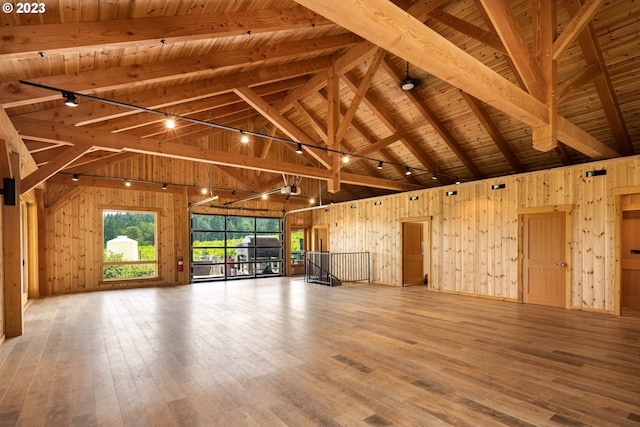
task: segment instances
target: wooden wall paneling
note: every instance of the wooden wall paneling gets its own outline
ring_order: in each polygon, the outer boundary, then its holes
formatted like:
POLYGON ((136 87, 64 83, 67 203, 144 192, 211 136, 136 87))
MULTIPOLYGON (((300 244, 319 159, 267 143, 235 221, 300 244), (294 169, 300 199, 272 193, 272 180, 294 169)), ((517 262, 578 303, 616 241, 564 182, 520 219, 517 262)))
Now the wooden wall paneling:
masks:
MULTIPOLYGON (((176 240, 176 225, 184 216, 177 205, 179 199, 186 206, 183 197, 174 197, 174 193, 144 192, 128 189, 83 188, 83 191, 76 193, 54 210, 48 209, 46 218, 47 230, 46 246, 48 283, 53 293, 76 292, 103 288, 144 285, 146 281, 135 281, 115 284, 105 283, 101 285, 102 275, 101 265, 102 259, 102 229, 101 206, 117 209, 137 209, 154 210, 159 212, 158 219, 158 263, 161 280, 160 284, 175 284, 174 276, 176 251, 184 247, 185 237, 180 241, 176 240)), ((184 229, 184 233, 188 237, 188 231, 184 229)))
POLYGON ((431 276, 429 279, 429 287, 433 289, 441 289, 441 285, 443 281, 443 218, 443 195, 442 191, 431 191, 425 194, 429 199, 429 212, 432 217, 431 226, 431 251, 432 255, 431 264, 431 276))
MULTIPOLYGON (((596 188, 601 177, 595 177, 591 178, 584 178, 583 195, 580 205, 582 206, 583 214, 583 221, 582 228, 584 249, 582 253, 583 273, 583 299, 579 307, 591 307, 595 300, 595 288, 596 284, 595 273, 597 267, 597 263, 595 258, 597 246, 601 243, 597 232, 599 229, 599 219, 596 199, 597 195, 596 188)), ((582 175, 584 177, 585 169, 582 175)))
POLYGON ((491 295, 495 294, 493 287, 494 284, 492 279, 493 275, 492 269, 488 261, 493 258, 492 254, 495 243, 492 236, 489 235, 489 218, 494 216, 491 207, 493 204, 493 198, 488 189, 490 185, 486 182, 475 183, 475 190, 478 195, 477 201, 476 230, 476 250, 479 255, 476 264, 476 277, 478 289, 479 294, 484 295, 491 295))
POLYGON ((617 256, 615 245, 616 237, 615 239, 617 221, 616 216, 616 200, 611 189, 615 188, 615 174, 607 175, 603 182, 604 186, 603 191, 606 206, 604 230, 605 230, 605 239, 604 250, 601 261, 604 265, 605 273, 604 283, 607 288, 604 292, 603 296, 604 304, 604 309, 609 312, 613 312, 615 308, 615 260, 617 256))
POLYGON ((518 299, 518 286, 519 282, 518 269, 518 218, 517 211, 518 205, 514 202, 519 199, 520 187, 516 185, 517 181, 513 182, 508 182, 506 187, 508 196, 503 196, 503 206, 501 215, 502 233, 502 254, 503 272, 501 279, 504 296, 513 300, 518 299))
POLYGON ((614 307, 607 302, 612 299, 605 296, 610 293, 613 296, 613 275, 610 276, 611 270, 606 260, 606 253, 614 254, 611 252, 607 252, 607 248, 613 249, 608 242, 613 236, 613 229, 612 227, 614 214, 613 205, 608 201, 607 186, 608 183, 607 176, 600 176, 593 180, 594 200, 594 238, 596 242, 593 255, 594 277, 593 299, 591 303, 587 308, 598 310, 611 311, 614 307))
MULTIPOLYGON (((21 226, 21 204, 20 197, 16 196, 16 205, 5 205, 3 196, 2 209, 3 231, 2 235, 3 245, 3 284, 4 334, 7 338, 22 335, 24 329, 22 296, 21 257, 22 259, 20 234, 21 226)), ((10 154, 9 159, 16 183, 16 195, 20 195, 20 175, 19 171, 20 159, 18 154, 10 154)))
POLYGON ((460 189, 458 190, 459 196, 462 200, 461 207, 461 231, 463 236, 462 245, 458 253, 458 266, 461 272, 462 288, 463 292, 473 294, 481 294, 478 287, 479 283, 474 280, 479 256, 477 243, 479 243, 477 238, 476 221, 479 206, 476 206, 478 199, 474 199, 475 182, 463 185, 459 185, 460 189))

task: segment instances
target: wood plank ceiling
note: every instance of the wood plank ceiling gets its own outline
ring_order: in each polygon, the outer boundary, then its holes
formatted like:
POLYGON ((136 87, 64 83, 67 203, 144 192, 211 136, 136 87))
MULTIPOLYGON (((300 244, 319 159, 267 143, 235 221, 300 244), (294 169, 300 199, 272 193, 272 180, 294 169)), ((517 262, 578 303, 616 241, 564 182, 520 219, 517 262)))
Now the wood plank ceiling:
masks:
POLYGON ((639 3, 631 0, 515 0, 506 2, 489 0, 348 0, 321 2, 314 0, 207 0, 185 1, 153 0, 99 0, 87 2, 57 0, 44 3, 45 13, 0 14, 0 136, 11 151, 22 152, 27 168, 20 190, 24 192, 48 180, 70 183, 71 173, 91 174, 107 165, 135 156, 157 155, 213 164, 230 181, 258 192, 282 185, 282 174, 304 177, 309 187, 318 188, 321 181, 326 199, 339 201, 451 183, 456 178, 472 180, 634 154, 640 149, 639 3), (238 154, 230 144, 204 148, 194 142, 204 126, 197 120, 275 136, 276 140, 265 139, 254 154, 238 154), (167 132, 163 116, 79 96, 78 108, 64 106, 61 92, 19 82, 23 81, 193 119, 196 123, 178 119, 176 129, 167 132), (399 89, 408 72, 418 85, 410 92, 399 89), (305 155, 293 155, 297 145, 282 140, 303 143, 305 155), (341 162, 342 152, 353 155, 348 165, 341 162))

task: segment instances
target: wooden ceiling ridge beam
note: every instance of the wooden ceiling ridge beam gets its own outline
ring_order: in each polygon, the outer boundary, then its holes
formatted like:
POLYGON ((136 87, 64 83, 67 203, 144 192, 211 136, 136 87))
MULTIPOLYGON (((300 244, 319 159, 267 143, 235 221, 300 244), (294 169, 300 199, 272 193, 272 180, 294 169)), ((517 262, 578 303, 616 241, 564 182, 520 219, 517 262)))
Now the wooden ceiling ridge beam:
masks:
MULTIPOLYGON (((95 95, 101 92, 128 88, 132 85, 169 83, 189 78, 206 78, 214 72, 231 71, 241 66, 267 65, 273 62, 288 59, 294 60, 301 55, 306 55, 313 52, 317 53, 330 52, 361 42, 361 38, 353 34, 335 35, 282 43, 276 43, 228 52, 218 52, 194 57, 180 58, 154 62, 134 64, 100 70, 95 70, 30 79, 34 83, 68 90, 78 93, 95 95)), ((60 100, 61 93, 31 86, 27 86, 15 81, 0 83, 0 100, 5 108, 29 105, 34 103, 60 100)))
POLYGON ((274 125, 278 127, 281 131, 293 140, 300 142, 308 146, 305 152, 321 163, 326 169, 331 169, 331 163, 325 154, 309 148, 316 145, 313 140, 290 121, 274 107, 270 105, 259 96, 251 89, 247 87, 234 88, 235 93, 257 111, 266 119, 274 125))
MULTIPOLYGON (((417 98, 415 94, 410 91, 403 91, 405 95, 414 106, 429 123, 457 157, 465 166, 474 177, 478 179, 483 177, 484 175, 479 168, 468 155, 448 129, 444 125, 433 111, 423 100, 417 98)), ((389 61, 385 61, 385 70, 398 86, 403 78, 393 68, 393 64, 389 61)))
POLYGON ((480 101, 463 91, 460 91, 463 97, 476 117, 480 122, 499 149, 514 171, 520 173, 525 171, 525 168, 519 160, 500 131, 483 106, 480 101))
POLYGON ((544 102, 547 101, 545 88, 547 84, 540 68, 533 57, 526 41, 523 36, 523 32, 512 13, 508 2, 487 0, 480 0, 485 12, 491 21, 515 66, 518 72, 522 78, 530 94, 540 101, 544 102))
POLYGON ((122 49, 156 45, 162 46, 168 43, 210 39, 216 38, 256 34, 272 31, 290 30, 331 25, 330 21, 305 8, 298 6, 293 8, 200 14, 108 20, 85 22, 68 22, 52 24, 12 26, 0 28, 0 60, 37 58, 38 53, 43 52, 48 56, 85 53, 110 48, 122 49))
MULTIPOLYGON (((620 152, 625 155, 630 155, 635 153, 629 132, 617 98, 616 92, 611 80, 605 60, 600 48, 595 31, 590 23, 587 23, 583 30, 578 36, 578 40, 584 56, 585 60, 588 64, 597 62, 601 69, 602 73, 594 79, 594 83, 605 114, 620 152)), ((579 0, 567 0, 566 5, 569 12, 572 17, 578 16, 582 9, 579 0)))
MULTIPOLYGON (((16 123, 22 134, 39 138, 63 141, 75 144, 91 144, 94 148, 152 155, 239 168, 259 170, 278 174, 282 173, 328 181, 331 177, 331 171, 317 167, 305 166, 283 161, 273 160, 266 162, 262 159, 252 156, 246 156, 237 153, 208 149, 192 145, 149 139, 144 139, 95 131, 87 128, 80 128, 35 120, 28 120, 17 118, 16 123)), ((380 188, 398 191, 405 191, 420 188, 417 185, 403 182, 354 174, 346 174, 348 179, 344 182, 350 184, 380 188)))
POLYGON ((549 119, 546 105, 449 41, 442 36, 387 0, 369 0, 365 2, 356 0, 345 0, 338 2, 319 2, 312 0, 294 0, 315 11, 395 55, 411 63, 457 88, 461 89, 503 112, 533 127, 545 125, 549 119))

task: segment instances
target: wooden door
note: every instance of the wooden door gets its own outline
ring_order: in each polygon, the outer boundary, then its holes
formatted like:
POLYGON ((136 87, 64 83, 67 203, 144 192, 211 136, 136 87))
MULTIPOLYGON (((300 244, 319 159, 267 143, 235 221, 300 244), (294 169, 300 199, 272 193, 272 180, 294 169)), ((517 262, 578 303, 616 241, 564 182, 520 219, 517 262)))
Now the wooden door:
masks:
POLYGON ((640 210, 634 210, 632 211, 624 211, 622 224, 621 261, 622 274, 621 275, 621 308, 624 310, 631 310, 640 313, 640 210))
POLYGON ((548 306, 565 307, 566 303, 567 277, 566 272, 567 265, 566 236, 566 221, 564 212, 548 212, 550 213, 528 214, 523 215, 523 302, 548 306))
POLYGON ((403 225, 403 285, 423 285, 424 277, 423 240, 423 224, 419 223, 413 223, 405 222, 403 225))

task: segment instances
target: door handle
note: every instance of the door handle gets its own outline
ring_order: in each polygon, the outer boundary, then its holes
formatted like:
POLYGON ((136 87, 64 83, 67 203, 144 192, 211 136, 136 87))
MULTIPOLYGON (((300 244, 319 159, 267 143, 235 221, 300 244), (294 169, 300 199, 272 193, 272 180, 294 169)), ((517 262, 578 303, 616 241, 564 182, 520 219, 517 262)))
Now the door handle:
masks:
POLYGON ((568 265, 564 262, 561 262, 554 264, 554 266, 561 267, 563 268, 567 266, 568 265))

